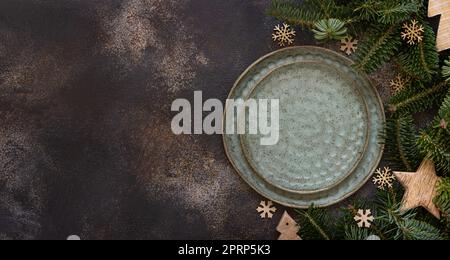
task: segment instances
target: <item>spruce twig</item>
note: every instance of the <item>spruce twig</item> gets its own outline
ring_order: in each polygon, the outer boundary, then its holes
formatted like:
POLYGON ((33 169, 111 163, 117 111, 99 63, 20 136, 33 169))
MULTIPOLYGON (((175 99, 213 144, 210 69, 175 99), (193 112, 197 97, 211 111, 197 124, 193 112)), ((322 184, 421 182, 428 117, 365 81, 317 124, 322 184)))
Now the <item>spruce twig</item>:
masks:
POLYGON ((389 111, 397 114, 402 113, 413 113, 423 111, 430 108, 434 105, 441 101, 450 85, 448 82, 440 82, 429 88, 424 88, 420 85, 411 86, 406 90, 401 92, 392 98, 388 109, 389 111))

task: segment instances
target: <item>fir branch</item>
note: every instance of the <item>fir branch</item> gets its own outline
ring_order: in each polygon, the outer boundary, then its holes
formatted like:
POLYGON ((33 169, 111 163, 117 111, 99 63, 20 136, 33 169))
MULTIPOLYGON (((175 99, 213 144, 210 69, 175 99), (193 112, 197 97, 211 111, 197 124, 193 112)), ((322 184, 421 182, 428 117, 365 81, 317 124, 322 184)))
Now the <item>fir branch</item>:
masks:
MULTIPOLYGON (((325 18, 329 19, 332 18, 332 14, 331 10, 333 5, 335 5, 334 1, 332 0, 321 0, 323 1, 318 1, 318 5, 320 8, 320 9, 325 16, 325 18)), ((308 0, 311 2, 313 1, 308 0)))
POLYGON ((423 154, 427 156, 433 160, 437 166, 438 170, 443 170, 445 174, 448 174, 450 167, 450 133, 448 127, 448 122, 450 122, 450 90, 447 96, 444 101, 439 111, 438 115, 432 124, 427 130, 422 132, 420 139, 418 141, 418 145, 423 154))
POLYGON ((418 143, 421 150, 436 163, 437 168, 446 172, 448 172, 450 168, 450 154, 449 148, 450 143, 446 139, 444 142, 440 142, 425 132, 423 132, 420 138, 418 143))
POLYGON ((385 155, 390 164, 398 170, 414 171, 420 163, 420 158, 416 144, 417 140, 417 135, 414 128, 412 116, 408 115, 391 118, 387 120, 385 137, 386 143, 385 155))
POLYGON ((346 226, 345 227, 345 240, 366 240, 369 235, 370 235, 369 230, 370 229, 363 229, 358 227, 354 225, 348 225, 346 226))
POLYGON ((434 31, 428 23, 423 22, 424 30, 424 40, 416 45, 409 46, 404 49, 399 56, 399 62, 402 68, 410 77, 418 79, 424 81, 428 81, 432 80, 433 76, 437 73, 439 61, 439 56, 436 47, 436 37, 434 31))
POLYGON ((284 1, 277 0, 273 0, 272 3, 267 12, 267 14, 287 23, 291 25, 295 25, 310 29, 314 28, 316 22, 326 18, 326 15, 317 10, 311 10, 311 8, 306 8, 306 6, 300 6, 284 1))
POLYGON ((410 240, 442 240, 443 237, 440 231, 436 228, 427 223, 414 219, 416 215, 415 211, 411 211, 404 213, 401 212, 399 203, 397 203, 398 199, 396 198, 399 194, 392 189, 389 191, 380 191, 377 196, 378 210, 377 220, 383 223, 384 230, 387 235, 392 236, 392 239, 399 240, 399 239, 410 240))
POLYGON ((448 87, 450 86, 450 82, 441 82, 429 88, 424 88, 420 82, 416 82, 407 89, 399 93, 391 98, 388 110, 393 113, 397 114, 406 113, 413 113, 423 111, 430 108, 434 105, 438 104, 442 99, 447 91, 448 87))
POLYGON ((330 218, 327 213, 324 209, 315 208, 313 205, 308 210, 304 211, 296 211, 299 215, 298 223, 302 228, 302 238, 308 240, 331 240, 331 235, 330 237, 331 232, 329 228, 332 226, 331 223, 330 218))
POLYGON ((423 5, 421 1, 412 0, 414 1, 408 1, 402 0, 404 1, 384 1, 381 9, 377 12, 378 16, 378 22, 384 24, 396 24, 401 23, 411 18, 411 15, 418 13, 423 5))
POLYGON ((415 218, 416 214, 414 211, 410 211, 403 214, 400 210, 401 193, 397 192, 394 188, 390 188, 386 191, 380 190, 377 191, 377 197, 376 201, 377 209, 377 219, 385 223, 384 227, 385 226, 394 225, 398 227, 402 220, 415 218))
POLYGON ((442 68, 442 74, 445 80, 450 81, 450 61, 450 57, 445 61, 444 62, 444 66, 442 68))
POLYGON ((377 0, 361 0, 356 3, 356 5, 353 10, 354 15, 360 20, 371 22, 375 21, 378 17, 378 13, 380 9, 381 5, 381 2, 377 0))
POLYGON ((318 6, 321 13, 328 19, 335 18, 343 20, 350 20, 352 16, 353 12, 352 8, 347 4, 341 5, 337 5, 335 0, 306 0, 304 5, 308 6, 311 8, 315 7, 313 6, 318 6))
POLYGON ((363 70, 369 73, 374 71, 383 65, 387 61, 391 58, 398 49, 402 42, 399 32, 400 32, 400 27, 397 25, 392 25, 387 27, 385 26, 380 26, 373 30, 370 34, 369 38, 363 41, 358 52, 357 59, 356 68, 363 70))
POLYGON ((434 202, 446 218, 450 220, 450 178, 442 178, 438 184, 437 193, 438 194, 434 200, 434 202))
POLYGON ((413 219, 408 219, 403 221, 401 225, 401 229, 400 229, 402 233, 403 239, 408 240, 444 240, 444 239, 440 231, 436 228, 427 223, 423 222, 413 219))

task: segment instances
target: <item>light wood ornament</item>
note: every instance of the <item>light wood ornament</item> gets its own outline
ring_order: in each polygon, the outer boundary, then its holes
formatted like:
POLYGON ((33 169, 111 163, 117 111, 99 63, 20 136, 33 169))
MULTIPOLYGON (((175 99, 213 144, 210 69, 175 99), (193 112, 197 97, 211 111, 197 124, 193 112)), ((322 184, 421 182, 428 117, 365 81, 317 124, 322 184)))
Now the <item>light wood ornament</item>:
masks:
POLYGON ((442 51, 450 48, 450 0, 429 0, 428 17, 433 17, 439 15, 441 15, 440 19, 440 23, 437 36, 437 47, 438 51, 442 51))
POLYGON ((428 210, 434 216, 439 219, 440 217, 440 211, 433 202, 433 200, 437 195, 437 184, 440 179, 436 174, 435 164, 431 160, 425 159, 421 165, 417 172, 394 172, 397 179, 405 188, 405 194, 402 203, 401 211, 406 211, 421 206, 428 210))
POLYGON ((293 218, 285 211, 282 217, 280 222, 277 227, 277 231, 281 234, 278 239, 279 240, 302 240, 300 236, 298 234, 300 228, 293 218))

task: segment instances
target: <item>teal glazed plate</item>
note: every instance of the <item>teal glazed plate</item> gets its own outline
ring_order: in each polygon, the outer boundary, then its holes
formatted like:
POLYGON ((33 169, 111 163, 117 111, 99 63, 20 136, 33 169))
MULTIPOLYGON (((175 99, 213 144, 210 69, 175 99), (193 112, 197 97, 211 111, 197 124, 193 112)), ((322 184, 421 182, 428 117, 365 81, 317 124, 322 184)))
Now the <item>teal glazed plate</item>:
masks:
MULTIPOLYGON (((272 146, 264 146, 259 143, 264 135, 238 134, 226 133, 223 138, 226 154, 239 175, 256 191, 271 200, 288 207, 306 208, 313 204, 322 207, 332 205, 350 196, 365 184, 380 161, 383 150, 378 134, 382 130, 385 120, 382 103, 377 92, 366 76, 360 73, 352 67, 352 61, 341 55, 332 51, 315 47, 294 47, 283 49, 267 55, 260 59, 248 68, 236 82, 228 99, 256 99, 278 99, 280 103, 279 142, 272 146)), ((227 119, 226 112, 224 118, 224 126, 227 119)), ((233 118, 239 120, 236 113, 233 118)))
POLYGON ((248 98, 256 100, 265 99, 279 99, 280 105, 280 140, 276 145, 266 146, 261 146, 260 141, 265 135, 242 135, 242 148, 249 163, 256 172, 269 183, 281 189, 301 193, 313 193, 328 189, 338 184, 352 173, 362 158, 368 143, 368 114, 365 102, 353 81, 341 72, 326 64, 300 59, 294 63, 282 64, 269 72, 261 81, 256 84, 248 98))

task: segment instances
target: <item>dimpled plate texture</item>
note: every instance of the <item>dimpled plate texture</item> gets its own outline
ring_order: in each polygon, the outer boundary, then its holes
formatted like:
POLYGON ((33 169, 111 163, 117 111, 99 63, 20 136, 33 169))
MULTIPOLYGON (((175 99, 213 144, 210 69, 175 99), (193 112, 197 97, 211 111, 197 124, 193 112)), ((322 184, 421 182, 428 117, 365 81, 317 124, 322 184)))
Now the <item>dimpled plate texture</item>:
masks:
MULTIPOLYGON (((265 56, 248 68, 238 80, 229 95, 230 99, 247 98, 254 93, 254 87, 268 75, 272 69, 285 65, 301 62, 325 64, 323 66, 330 66, 336 69, 338 74, 345 75, 356 86, 366 105, 367 111, 368 140, 366 148, 359 163, 349 175, 336 185, 324 190, 305 194, 279 188, 261 176, 249 162, 242 147, 242 137, 236 134, 227 134, 223 135, 225 150, 230 161, 239 174, 252 188, 265 197, 273 201, 286 206, 300 208, 306 208, 312 205, 323 207, 337 203, 348 197, 361 188, 369 179, 372 173, 380 162, 383 150, 382 140, 379 140, 379 134, 383 128, 385 122, 385 118, 382 104, 378 94, 367 78, 352 67, 352 61, 332 51, 315 47, 293 47, 277 51, 265 56)), ((227 115, 225 114, 223 123, 227 122, 227 115)), ((316 158, 320 161, 324 158, 316 158)))
POLYGON ((328 189, 340 182, 351 174, 361 159, 367 145, 368 117, 365 102, 351 79, 343 75, 330 64, 305 61, 300 55, 292 64, 284 65, 290 61, 281 58, 276 64, 270 64, 268 68, 270 72, 259 82, 252 86, 253 90, 248 98, 256 100, 279 99, 280 107, 280 126, 279 143, 268 146, 261 145, 260 140, 266 135, 254 134, 247 134, 242 136, 242 142, 243 150, 249 163, 258 174, 268 182, 281 189, 302 193, 311 193, 328 189))

